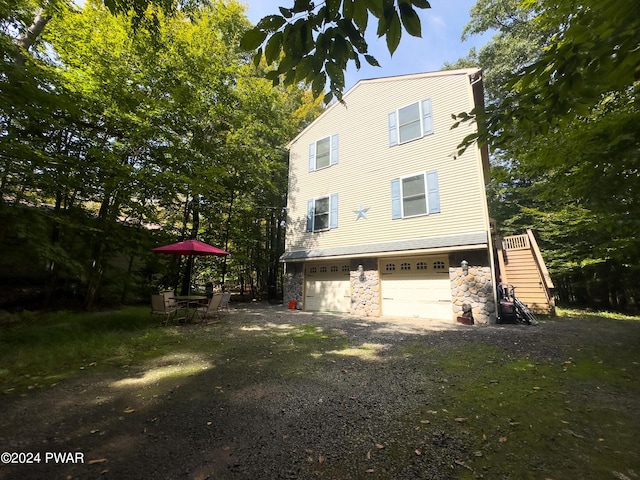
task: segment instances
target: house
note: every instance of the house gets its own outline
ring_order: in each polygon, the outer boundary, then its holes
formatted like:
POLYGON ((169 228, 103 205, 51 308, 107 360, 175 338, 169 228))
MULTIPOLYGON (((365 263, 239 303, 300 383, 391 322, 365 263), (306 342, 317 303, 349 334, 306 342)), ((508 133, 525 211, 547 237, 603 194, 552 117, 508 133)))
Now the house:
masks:
POLYGON ((477 323, 495 322, 497 300, 493 252, 485 186, 489 178, 489 163, 487 150, 472 146, 459 156, 457 147, 465 137, 475 131, 475 124, 464 124, 454 129, 452 114, 470 111, 483 101, 482 70, 473 68, 362 80, 344 95, 344 103, 334 103, 290 143, 288 214, 285 252, 281 258, 285 265, 284 303, 295 301, 302 310, 350 313, 357 316, 403 316, 453 320, 465 310, 471 310, 477 323))

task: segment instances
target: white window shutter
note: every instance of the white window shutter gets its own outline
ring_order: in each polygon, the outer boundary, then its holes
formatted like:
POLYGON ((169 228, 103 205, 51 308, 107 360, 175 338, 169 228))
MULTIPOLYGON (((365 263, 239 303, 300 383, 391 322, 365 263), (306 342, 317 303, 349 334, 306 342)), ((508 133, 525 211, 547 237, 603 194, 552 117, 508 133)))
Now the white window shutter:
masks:
POLYGON ((313 200, 308 200, 307 215, 306 224, 306 231, 308 232, 312 232, 313 230, 314 212, 314 200, 312 199, 313 200))
POLYGON ((422 132, 423 136, 430 135, 434 133, 433 117, 431 99, 429 98, 422 101, 422 132))
POLYGON ((395 179, 391 181, 392 212, 392 219, 398 219, 402 218, 401 190, 400 185, 400 179, 395 179))
POLYGON ((440 213, 440 203, 439 190, 438 175, 437 171, 431 171, 427 173, 427 182, 428 204, 428 213, 431 214, 436 213, 440 213))
POLYGON ((330 165, 334 165, 338 163, 338 145, 339 143, 338 134, 335 134, 331 136, 331 148, 330 161, 330 165))
POLYGON ((314 142, 310 144, 309 145, 309 172, 311 172, 315 170, 315 165, 316 147, 316 143, 314 142))
POLYGON ((389 130, 389 146, 393 146, 398 144, 397 120, 397 116, 395 111, 388 114, 389 130))
POLYGON ((332 229, 338 228, 338 194, 332 194, 330 197, 330 223, 329 227, 332 229))

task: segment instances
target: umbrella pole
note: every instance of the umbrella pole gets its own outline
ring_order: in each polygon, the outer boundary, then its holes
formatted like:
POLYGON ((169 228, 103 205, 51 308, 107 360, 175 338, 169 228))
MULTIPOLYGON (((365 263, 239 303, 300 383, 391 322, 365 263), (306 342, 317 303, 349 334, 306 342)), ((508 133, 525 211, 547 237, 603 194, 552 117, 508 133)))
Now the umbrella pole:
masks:
POLYGON ((193 254, 189 254, 187 261, 187 266, 185 275, 182 284, 181 295, 190 295, 190 287, 194 258, 193 254))

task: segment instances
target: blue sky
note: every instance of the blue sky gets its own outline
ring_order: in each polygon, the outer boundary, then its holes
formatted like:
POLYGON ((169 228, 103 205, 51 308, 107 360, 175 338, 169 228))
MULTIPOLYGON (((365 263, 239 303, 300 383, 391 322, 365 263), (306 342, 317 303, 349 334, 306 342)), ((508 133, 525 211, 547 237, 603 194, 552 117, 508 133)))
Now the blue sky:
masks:
MULTIPOLYGON (((422 38, 416 38, 404 33, 400 44, 392 58, 389 54, 384 38, 378 39, 375 30, 376 25, 373 21, 366 37, 369 44, 369 51, 380 63, 381 67, 371 67, 362 59, 362 69, 357 71, 352 61, 345 75, 346 90, 362 79, 441 70, 445 62, 452 62, 466 55, 472 46, 481 47, 491 36, 476 36, 463 43, 460 39, 463 28, 469 20, 469 11, 477 0, 430 0, 431 8, 420 12, 423 33, 422 38)), ((291 7, 295 0, 241 0, 248 7, 247 15, 254 24, 266 15, 278 13, 278 6, 291 7)))

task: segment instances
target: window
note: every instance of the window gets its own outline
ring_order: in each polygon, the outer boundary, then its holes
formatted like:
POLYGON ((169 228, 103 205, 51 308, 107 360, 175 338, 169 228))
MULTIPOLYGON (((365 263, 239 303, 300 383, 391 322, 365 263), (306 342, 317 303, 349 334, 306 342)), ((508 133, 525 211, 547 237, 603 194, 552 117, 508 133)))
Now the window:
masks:
POLYGON ((426 191, 424 179, 424 174, 419 175, 402 179, 402 194, 403 216, 406 217, 426 214, 427 209, 426 200, 426 191))
POLYGON ((435 261, 433 264, 433 268, 436 270, 444 270, 445 268, 445 262, 441 261, 435 261))
POLYGON ((317 232, 338 228, 338 195, 334 194, 329 196, 321 197, 314 199, 308 201, 307 216, 307 232, 317 232))
POLYGON ((329 228, 330 202, 330 197, 325 197, 315 201, 314 213, 313 215, 314 231, 321 230, 325 230, 329 228))
POLYGON ((395 271, 396 267, 395 268, 395 264, 391 263, 385 265, 385 271, 395 271))
POLYGON ((433 124, 433 119, 431 103, 431 99, 426 99, 401 108, 388 114, 389 125, 389 145, 392 146, 408 142, 434 133, 433 124))
POLYGON ((327 267, 325 266, 321 266, 320 269, 320 273, 326 273, 327 271, 327 267))
POLYGON ((408 262, 404 262, 400 264, 400 269, 405 271, 410 270, 411 270, 411 264, 408 262))
POLYGON ((419 216, 421 215, 439 213, 440 209, 439 187, 437 170, 392 180, 391 184, 392 196, 392 218, 396 219, 419 216))
POLYGON ((338 266, 334 266, 336 265, 330 267, 330 270, 333 274, 333 272, 337 272, 339 271, 338 266))
POLYGON ((417 262, 416 267, 417 270, 426 270, 428 269, 428 265, 426 262, 420 261, 421 262, 417 262))
POLYGON ((348 273, 350 272, 350 268, 349 265, 343 265, 342 268, 342 272, 344 273, 348 273))
POLYGON ((338 163, 338 134, 334 134, 334 135, 323 138, 314 142, 309 145, 309 170, 310 172, 330 166, 338 163))

